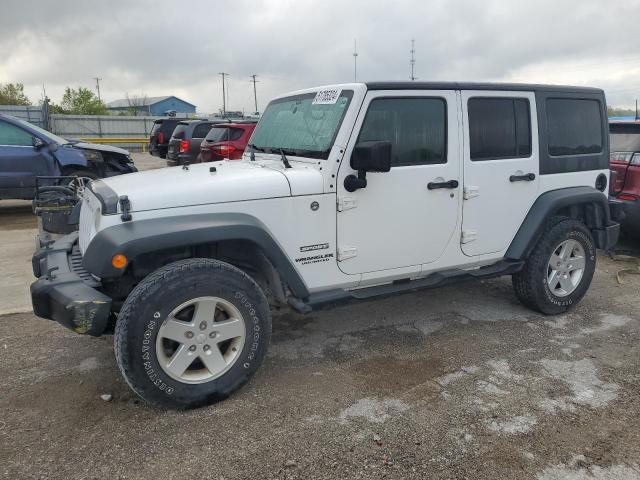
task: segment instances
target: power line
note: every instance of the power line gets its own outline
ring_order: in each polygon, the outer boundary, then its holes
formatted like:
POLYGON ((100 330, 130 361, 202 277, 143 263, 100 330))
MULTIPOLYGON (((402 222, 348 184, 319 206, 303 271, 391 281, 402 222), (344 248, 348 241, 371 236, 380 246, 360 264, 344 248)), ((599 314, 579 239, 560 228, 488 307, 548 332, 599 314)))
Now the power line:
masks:
POLYGON ((411 49, 410 51, 411 55, 410 59, 411 73, 410 78, 413 82, 414 81, 418 78, 414 76, 415 56, 415 41, 413 38, 411 41, 411 49))
POLYGON ((358 81, 357 80, 357 59, 358 55, 357 50, 357 42, 355 38, 354 40, 354 50, 352 55, 354 59, 354 82, 358 81))
POLYGON ((226 104, 225 83, 225 77, 230 75, 229 74, 224 72, 223 72, 218 73, 222 76, 222 87, 223 107, 222 112, 223 116, 226 115, 226 104))
POLYGON ((96 77, 92 77, 96 82, 96 88, 97 92, 98 100, 101 101, 100 87, 100 83, 99 83, 102 79, 103 78, 96 77))
POLYGON ((256 83, 258 82, 256 79, 257 75, 256 74, 252 74, 254 75, 251 75, 253 85, 254 97, 255 109, 255 113, 258 113, 257 92, 256 87, 256 83))

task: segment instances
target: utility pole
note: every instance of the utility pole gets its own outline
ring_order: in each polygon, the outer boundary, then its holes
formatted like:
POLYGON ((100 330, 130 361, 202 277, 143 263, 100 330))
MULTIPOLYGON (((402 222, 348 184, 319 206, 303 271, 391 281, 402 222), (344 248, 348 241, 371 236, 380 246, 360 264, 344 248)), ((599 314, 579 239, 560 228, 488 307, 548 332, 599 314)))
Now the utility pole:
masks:
POLYGON ((355 38, 354 41, 354 51, 352 55, 353 55, 354 61, 354 82, 358 81, 357 80, 357 59, 358 55, 357 50, 357 42, 355 38))
POLYGON ((97 94, 99 101, 101 101, 100 86, 99 82, 103 79, 99 78, 100 77, 93 77, 93 78, 96 82, 96 86, 97 94))
POLYGON ((223 72, 218 73, 222 76, 222 87, 223 107, 223 116, 227 115, 226 114, 226 102, 225 83, 225 78, 230 74, 223 72))
POLYGON ((415 41, 413 38, 411 41, 411 49, 410 51, 411 55, 410 59, 411 73, 410 79, 414 82, 417 78, 414 76, 415 56, 415 41))
POLYGON ((254 75, 251 75, 252 80, 251 80, 253 84, 254 96, 255 109, 255 113, 259 113, 258 112, 257 96, 256 87, 257 79, 256 81, 257 74, 252 74, 254 75))

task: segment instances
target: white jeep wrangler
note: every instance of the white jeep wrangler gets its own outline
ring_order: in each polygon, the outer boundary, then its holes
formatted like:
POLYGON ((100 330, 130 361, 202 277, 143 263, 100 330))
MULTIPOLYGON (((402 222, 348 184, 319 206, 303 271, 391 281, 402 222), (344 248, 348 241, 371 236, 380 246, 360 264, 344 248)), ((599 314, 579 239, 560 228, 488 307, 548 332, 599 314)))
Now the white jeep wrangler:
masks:
POLYGON ((321 304, 414 290, 460 279, 512 275, 516 295, 526 306, 548 315, 563 312, 585 295, 595 270, 596 248, 607 249, 616 243, 620 226, 611 220, 606 191, 609 173, 606 103, 601 89, 528 85, 400 82, 337 85, 299 91, 276 98, 267 106, 242 159, 169 168, 94 181, 84 194, 79 215, 79 231, 50 244, 41 244, 33 257, 34 274, 39 278, 31 287, 34 312, 83 334, 96 336, 115 330, 116 361, 132 390, 151 403, 172 408, 194 407, 223 399, 247 381, 260 365, 269 344, 272 308, 287 305, 303 313, 321 304))

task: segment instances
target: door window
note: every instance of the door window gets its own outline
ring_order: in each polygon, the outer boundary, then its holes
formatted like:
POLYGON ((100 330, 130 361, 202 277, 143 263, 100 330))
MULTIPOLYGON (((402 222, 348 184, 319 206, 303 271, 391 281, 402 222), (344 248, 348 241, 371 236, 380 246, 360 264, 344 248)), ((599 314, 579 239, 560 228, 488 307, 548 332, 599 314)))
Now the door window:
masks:
POLYGON ((392 166, 396 167, 413 165, 442 164, 447 162, 446 147, 447 142, 446 119, 446 101, 441 98, 379 98, 373 100, 370 104, 358 138, 358 142, 371 141, 387 141, 392 143, 392 166))
POLYGON ((470 159, 474 161, 529 157, 531 153, 531 136, 530 109, 528 99, 516 98, 469 98, 468 103, 469 133, 470 139, 470 159))
POLYGON ((33 136, 28 132, 7 122, 0 121, 0 145, 23 146, 33 146, 33 136))

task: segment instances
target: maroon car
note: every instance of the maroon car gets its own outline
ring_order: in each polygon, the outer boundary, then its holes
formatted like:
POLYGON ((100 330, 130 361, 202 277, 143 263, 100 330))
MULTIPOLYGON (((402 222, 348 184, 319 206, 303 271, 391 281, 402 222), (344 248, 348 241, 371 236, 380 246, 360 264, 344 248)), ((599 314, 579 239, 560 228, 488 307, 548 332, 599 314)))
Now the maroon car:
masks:
POLYGON ((610 194, 621 207, 625 215, 621 222, 624 231, 634 237, 640 238, 640 121, 630 121, 626 122, 610 122, 610 161, 612 171, 610 189, 610 194))
POLYGON ((200 149, 200 158, 202 162, 216 161, 226 159, 236 160, 241 158, 243 153, 256 126, 256 121, 250 122, 239 122, 220 124, 213 126, 201 144, 200 149))

